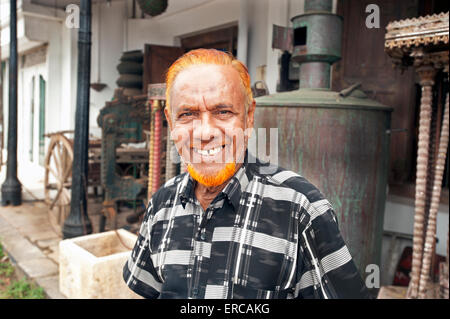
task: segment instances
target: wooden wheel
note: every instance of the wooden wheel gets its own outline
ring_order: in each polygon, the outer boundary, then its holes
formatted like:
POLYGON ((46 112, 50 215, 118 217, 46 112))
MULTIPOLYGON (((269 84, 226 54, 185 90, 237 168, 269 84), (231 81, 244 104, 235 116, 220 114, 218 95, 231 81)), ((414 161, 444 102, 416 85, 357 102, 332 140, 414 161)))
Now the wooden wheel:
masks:
POLYGON ((44 180, 45 192, 45 202, 49 205, 48 212, 50 224, 58 235, 62 237, 62 227, 66 218, 69 214, 70 210, 71 195, 71 191, 73 152, 73 147, 72 142, 60 133, 52 134, 45 160, 45 176, 44 180))

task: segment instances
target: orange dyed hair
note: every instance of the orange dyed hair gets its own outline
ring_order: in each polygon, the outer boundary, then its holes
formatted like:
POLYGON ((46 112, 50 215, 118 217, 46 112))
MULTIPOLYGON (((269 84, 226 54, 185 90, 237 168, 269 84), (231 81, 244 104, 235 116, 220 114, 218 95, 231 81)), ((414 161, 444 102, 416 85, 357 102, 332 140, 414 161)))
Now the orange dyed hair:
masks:
POLYGON ((226 65, 231 65, 239 74, 246 98, 245 105, 247 111, 253 100, 249 73, 247 67, 241 62, 228 53, 214 49, 195 49, 186 53, 175 61, 168 70, 166 76, 166 106, 170 113, 170 93, 174 80, 179 73, 185 69, 193 65, 207 64, 226 65))
POLYGON ((195 170, 195 168, 189 163, 187 167, 187 170, 193 179, 202 184, 208 187, 212 187, 221 185, 233 176, 236 170, 236 164, 233 162, 226 164, 221 170, 221 171, 214 175, 207 176, 202 174, 195 170))

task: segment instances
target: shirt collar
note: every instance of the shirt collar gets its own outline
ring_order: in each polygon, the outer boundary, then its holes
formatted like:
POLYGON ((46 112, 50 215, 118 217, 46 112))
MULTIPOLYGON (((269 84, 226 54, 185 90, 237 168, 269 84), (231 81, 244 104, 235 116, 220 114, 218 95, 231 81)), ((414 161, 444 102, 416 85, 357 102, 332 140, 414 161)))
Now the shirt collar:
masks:
POLYGON ((184 172, 185 175, 181 182, 179 193, 181 203, 183 207, 184 209, 186 204, 190 199, 193 201, 194 197, 194 190, 195 182, 188 172, 184 172))
MULTIPOLYGON (((248 150, 246 153, 243 164, 241 166, 230 180, 221 193, 226 196, 226 197, 233 206, 236 211, 239 206, 241 194, 246 188, 249 183, 249 180, 246 172, 248 164, 248 150)), ((181 203, 184 209, 186 204, 189 200, 194 201, 194 192, 195 182, 188 172, 186 172, 180 186, 180 191, 179 191, 181 203)))
POLYGON ((222 191, 222 192, 228 199, 233 206, 236 211, 239 206, 242 192, 245 190, 249 182, 246 173, 246 162, 241 166, 222 191))

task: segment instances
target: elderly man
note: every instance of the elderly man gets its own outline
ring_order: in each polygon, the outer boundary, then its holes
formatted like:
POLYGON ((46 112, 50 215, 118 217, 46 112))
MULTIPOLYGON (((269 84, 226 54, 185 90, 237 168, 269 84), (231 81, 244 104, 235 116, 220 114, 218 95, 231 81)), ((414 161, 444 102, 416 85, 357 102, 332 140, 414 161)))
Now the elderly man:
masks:
POLYGON ((166 80, 167 85, 165 114, 177 149, 189 171, 170 180, 155 193, 150 201, 133 251, 123 270, 123 276, 127 285, 138 294, 147 298, 370 298, 340 233, 333 208, 320 192, 304 178, 293 172, 277 167, 269 167, 254 157, 246 149, 253 125, 255 106, 250 86, 250 77, 245 66, 228 54, 215 50, 198 49, 187 53, 176 61, 169 69, 166 80))

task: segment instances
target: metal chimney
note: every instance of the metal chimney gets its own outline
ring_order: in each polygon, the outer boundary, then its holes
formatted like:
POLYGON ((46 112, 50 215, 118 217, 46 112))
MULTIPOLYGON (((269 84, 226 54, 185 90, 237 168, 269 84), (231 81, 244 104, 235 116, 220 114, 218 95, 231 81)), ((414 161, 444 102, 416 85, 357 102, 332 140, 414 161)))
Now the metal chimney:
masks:
POLYGON ((300 88, 330 88, 330 69, 332 64, 341 59, 341 47, 342 17, 332 13, 332 0, 312 0, 305 2, 305 13, 297 16, 291 19, 293 23, 293 47, 292 60, 300 64, 300 88))

